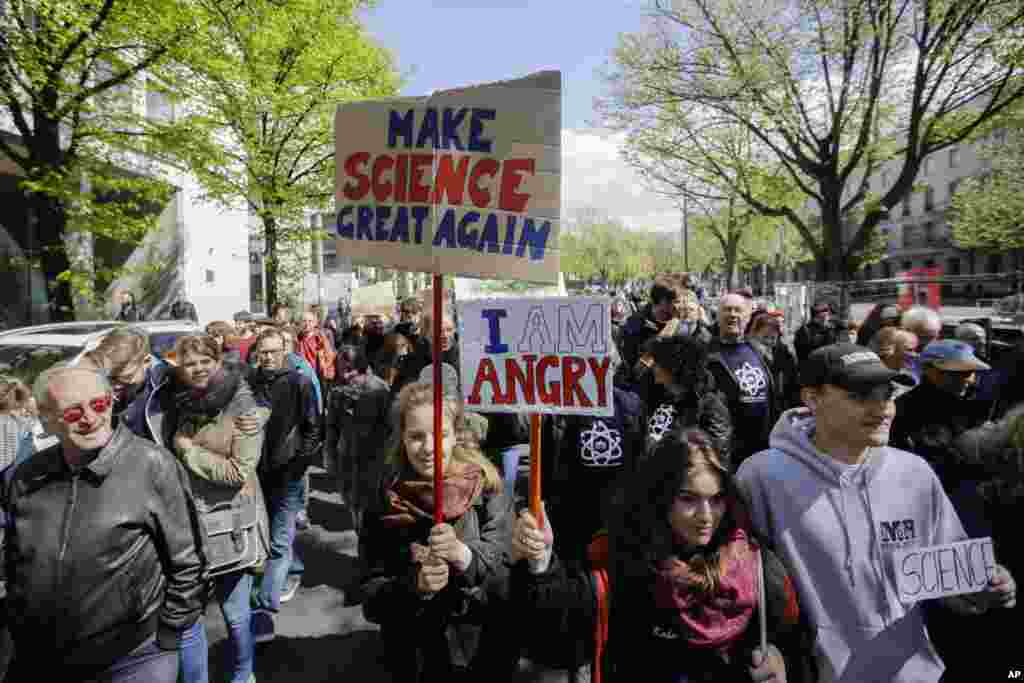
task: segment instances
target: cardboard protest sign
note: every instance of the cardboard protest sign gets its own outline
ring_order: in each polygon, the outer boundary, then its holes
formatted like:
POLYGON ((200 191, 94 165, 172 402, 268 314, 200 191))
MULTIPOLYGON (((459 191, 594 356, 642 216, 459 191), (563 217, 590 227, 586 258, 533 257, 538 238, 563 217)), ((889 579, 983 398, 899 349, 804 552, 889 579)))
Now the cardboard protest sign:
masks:
POLYGON ((465 277, 455 277, 454 282, 455 300, 462 301, 478 299, 568 296, 568 292, 564 283, 564 275, 560 273, 555 284, 539 285, 521 281, 471 278, 465 277))
POLYGON ((332 230, 336 235, 338 252, 359 263, 416 271, 506 278, 540 282, 557 282, 559 269, 561 73, 547 70, 520 79, 439 92, 427 97, 355 102, 340 105, 336 114, 336 217, 332 230))
POLYGON ((392 282, 383 282, 354 289, 351 294, 351 315, 378 315, 391 317, 395 314, 396 302, 392 282))
POLYGON ((483 412, 524 412, 611 416, 613 412, 613 344, 611 336, 610 299, 605 297, 559 297, 555 298, 493 299, 463 302, 459 304, 461 385, 467 409, 483 412))
POLYGON ((987 537, 947 544, 899 550, 894 553, 894 563, 900 597, 903 602, 910 603, 925 600, 983 591, 994 575, 996 564, 992 539, 987 537))

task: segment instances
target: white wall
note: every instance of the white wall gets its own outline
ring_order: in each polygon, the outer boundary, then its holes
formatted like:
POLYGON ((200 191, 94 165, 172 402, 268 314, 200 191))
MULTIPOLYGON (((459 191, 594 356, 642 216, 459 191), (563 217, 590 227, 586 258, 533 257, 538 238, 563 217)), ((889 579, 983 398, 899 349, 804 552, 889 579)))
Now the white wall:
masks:
POLYGON ((177 200, 181 228, 184 240, 184 254, 182 272, 184 296, 194 304, 202 324, 217 320, 230 321, 235 313, 250 308, 249 233, 247 212, 238 210, 230 211, 201 199, 199 189, 191 179, 185 178, 177 200), (208 271, 212 272, 213 282, 208 282, 208 271))

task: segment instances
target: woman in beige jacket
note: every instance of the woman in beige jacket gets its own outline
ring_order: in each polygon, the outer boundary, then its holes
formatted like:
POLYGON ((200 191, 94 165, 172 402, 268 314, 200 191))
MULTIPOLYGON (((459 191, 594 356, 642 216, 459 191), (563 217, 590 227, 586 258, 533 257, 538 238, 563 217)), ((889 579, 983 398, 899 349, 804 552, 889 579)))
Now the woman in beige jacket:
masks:
MULTIPOLYGON (((261 566, 268 554, 269 543, 266 511, 257 472, 269 409, 257 406, 253 393, 243 377, 243 367, 223 363, 221 346, 209 335, 193 335, 179 338, 175 350, 178 366, 175 380, 173 417, 175 421, 174 452, 188 470, 197 507, 205 522, 207 535, 205 548, 217 598, 228 630, 229 669, 232 683, 248 683, 253 680, 254 644, 251 633, 250 595, 253 581, 252 570, 261 566), (256 414, 261 426, 255 433, 242 432, 236 424, 236 416, 256 414)), ((205 647, 183 647, 182 652, 182 670, 188 683, 194 680, 205 681, 205 647)))

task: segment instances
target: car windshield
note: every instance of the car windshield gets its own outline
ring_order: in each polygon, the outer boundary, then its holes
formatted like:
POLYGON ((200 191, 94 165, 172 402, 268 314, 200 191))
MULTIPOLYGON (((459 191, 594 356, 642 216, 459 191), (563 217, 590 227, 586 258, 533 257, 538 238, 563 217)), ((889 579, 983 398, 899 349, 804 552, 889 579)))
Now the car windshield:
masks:
POLYGON ((59 326, 40 328, 41 331, 44 330, 46 335, 69 336, 82 336, 104 331, 111 329, 115 326, 110 323, 82 323, 80 324, 68 324, 59 326))
POLYGON ((0 374, 14 376, 20 379, 30 387, 41 372, 56 363, 62 361, 70 360, 83 349, 79 346, 68 346, 13 344, 11 345, 0 345, 0 374))

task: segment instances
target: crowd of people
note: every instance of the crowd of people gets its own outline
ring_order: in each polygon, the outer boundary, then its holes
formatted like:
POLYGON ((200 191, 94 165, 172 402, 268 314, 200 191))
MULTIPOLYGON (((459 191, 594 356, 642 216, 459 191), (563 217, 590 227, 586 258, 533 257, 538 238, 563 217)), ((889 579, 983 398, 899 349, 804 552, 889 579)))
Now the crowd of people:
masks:
POLYGON ((543 504, 539 516, 527 509, 524 483, 530 431, 526 416, 467 412, 460 397, 457 326, 448 312, 435 322, 415 298, 401 302, 395 324, 381 315, 329 320, 316 306, 298 315, 281 306, 262 324, 241 315, 180 338, 165 359, 152 356, 146 335, 126 325, 79 359, 48 368, 28 387, 13 379, 0 380, 0 455, 6 592, 0 646, 8 680, 206 682, 209 677, 205 606, 215 600, 228 630, 224 668, 233 683, 255 681, 256 644, 274 639, 276 615, 301 586, 303 566, 294 541, 305 520, 310 465, 329 468, 359 539, 358 600, 367 619, 379 625, 393 681, 507 680, 553 671, 576 681, 959 681, 991 665, 1005 674, 1024 665, 1013 651, 992 651, 1020 620, 1014 579, 1024 568, 1012 531, 1024 500, 1024 410, 1015 361, 1000 369, 985 361, 985 328, 967 323, 946 340, 934 310, 880 305, 859 325, 838 324, 830 303, 817 302, 790 344, 781 312, 755 306, 749 291, 728 292, 710 312, 693 277, 668 274, 653 279, 645 303, 616 297, 611 310, 617 362, 611 417, 548 415, 542 421, 543 504), (898 591, 894 553, 988 535, 996 549, 983 592, 908 603, 898 591), (440 327, 442 374, 443 522, 435 523, 433 325, 440 327), (39 431, 57 435, 57 446, 38 448, 39 431))

